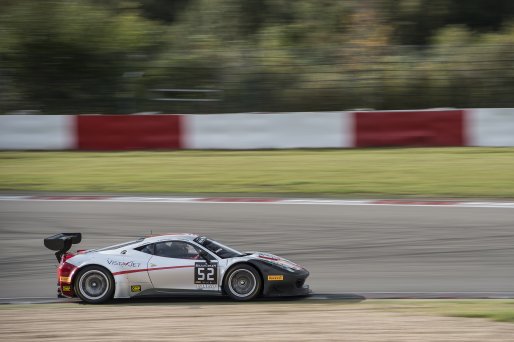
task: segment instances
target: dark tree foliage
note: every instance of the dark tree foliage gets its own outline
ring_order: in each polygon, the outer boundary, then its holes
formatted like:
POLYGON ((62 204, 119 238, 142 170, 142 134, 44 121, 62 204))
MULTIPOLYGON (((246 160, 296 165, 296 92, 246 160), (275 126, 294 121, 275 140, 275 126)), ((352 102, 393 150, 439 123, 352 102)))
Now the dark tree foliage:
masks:
POLYGON ((445 24, 463 24, 475 30, 488 31, 501 29, 503 24, 514 18, 514 1, 510 0, 454 0, 450 2, 450 7, 448 19, 445 24))
POLYGON ((191 0, 138 0, 138 6, 143 16, 149 19, 156 20, 166 23, 171 23, 175 21, 178 17, 187 7, 191 2, 191 0))
POLYGON ((125 113, 139 111, 181 112, 339 110, 346 108, 384 108, 514 106, 514 0, 147 0, 0 0, 0 113, 21 109, 38 109, 45 113, 107 112, 125 113), (171 97, 214 97, 209 101, 156 101, 162 94, 156 94, 154 89, 182 89, 215 90, 215 93, 165 94, 171 97))
POLYGON ((429 43, 432 36, 439 30, 449 25, 464 25, 473 30, 483 32, 500 30, 505 23, 514 19, 514 1, 510 0, 380 0, 381 7, 394 29, 394 38, 397 43, 411 45, 423 45, 429 43))

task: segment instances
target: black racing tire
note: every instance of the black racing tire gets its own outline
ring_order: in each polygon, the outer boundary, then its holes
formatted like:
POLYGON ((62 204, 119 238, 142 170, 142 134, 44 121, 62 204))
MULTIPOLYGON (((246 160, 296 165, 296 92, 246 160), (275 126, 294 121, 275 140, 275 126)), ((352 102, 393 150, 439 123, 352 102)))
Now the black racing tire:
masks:
POLYGON ((112 299, 115 288, 114 279, 111 273, 106 268, 95 265, 87 266, 81 269, 75 278, 74 287, 75 292, 80 299, 86 303, 95 304, 104 303, 112 299))
POLYGON ((246 264, 240 264, 230 268, 225 277, 223 283, 223 289, 228 296, 234 300, 239 301, 248 301, 253 299, 260 295, 263 282, 259 273, 254 267, 246 264))

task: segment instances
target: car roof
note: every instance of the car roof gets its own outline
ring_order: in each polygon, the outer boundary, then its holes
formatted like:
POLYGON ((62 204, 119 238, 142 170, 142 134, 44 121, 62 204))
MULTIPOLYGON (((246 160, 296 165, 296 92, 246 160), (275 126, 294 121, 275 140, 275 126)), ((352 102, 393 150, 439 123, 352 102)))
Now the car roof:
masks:
POLYGON ((167 233, 169 234, 153 235, 145 238, 144 241, 145 243, 172 240, 184 240, 189 241, 193 240, 199 236, 198 234, 184 233, 167 233))

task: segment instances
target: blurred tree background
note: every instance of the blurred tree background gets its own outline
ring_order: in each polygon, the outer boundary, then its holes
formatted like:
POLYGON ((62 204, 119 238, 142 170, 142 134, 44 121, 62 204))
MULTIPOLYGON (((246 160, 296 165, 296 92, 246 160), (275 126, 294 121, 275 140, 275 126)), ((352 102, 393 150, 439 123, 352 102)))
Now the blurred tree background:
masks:
POLYGON ((356 108, 393 109, 447 107, 514 107, 514 0, 159 0, 0 0, 0 113, 33 110, 46 114, 160 112, 169 113, 338 110, 356 108))

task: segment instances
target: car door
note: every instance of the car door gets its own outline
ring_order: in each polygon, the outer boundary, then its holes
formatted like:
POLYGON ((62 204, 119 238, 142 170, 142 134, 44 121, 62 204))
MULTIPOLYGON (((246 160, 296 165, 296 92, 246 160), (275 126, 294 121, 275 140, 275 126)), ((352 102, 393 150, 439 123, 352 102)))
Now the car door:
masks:
POLYGON ((155 289, 176 290, 209 290, 218 291, 218 264, 214 262, 207 263, 200 255, 200 248, 185 241, 166 241, 156 243, 155 242, 153 254, 148 263, 148 273, 153 285, 155 289))

